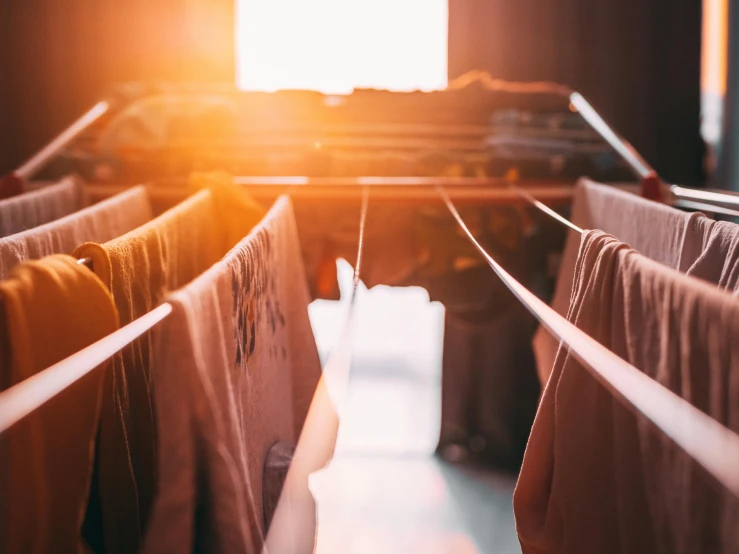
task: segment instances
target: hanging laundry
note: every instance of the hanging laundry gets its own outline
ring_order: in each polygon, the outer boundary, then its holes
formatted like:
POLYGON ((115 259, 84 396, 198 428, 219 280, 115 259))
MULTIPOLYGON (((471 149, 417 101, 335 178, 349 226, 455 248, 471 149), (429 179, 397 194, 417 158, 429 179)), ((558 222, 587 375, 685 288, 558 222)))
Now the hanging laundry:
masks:
MULTIPOLYGON (((253 202, 243 190, 217 180, 208 181, 210 188, 201 190, 180 204, 139 228, 104 244, 88 243, 77 248, 74 255, 79 258, 91 258, 94 271, 112 292, 123 325, 130 323, 163 302, 167 293, 185 285, 217 261, 261 219, 264 210, 253 202)), ((105 548, 108 553, 132 553, 138 551, 149 519, 149 512, 156 488, 156 426, 151 371, 151 334, 147 333, 113 357, 113 369, 106 375, 104 402, 102 407, 99 449, 99 484, 105 548)))
MULTIPOLYGON (((109 368, 106 362, 22 420, 0 437, 0 488, 3 492, 0 507, 0 551, 7 553, 83 552, 82 529, 93 470, 94 441, 97 433, 103 380, 109 368)), ((6 389, 43 370, 116 330, 118 322, 112 296, 96 276, 69 256, 58 255, 23 264, 15 268, 8 279, 0 283, 0 292, 3 297, 3 318, 0 322, 0 331, 12 355, 5 359, 2 368, 2 388, 6 389)))
POLYGON ((686 231, 686 244, 689 232, 692 238, 690 242, 693 247, 691 251, 684 251, 681 261, 681 270, 688 266, 685 270, 687 274, 707 281, 735 294, 739 294, 739 225, 725 221, 717 221, 704 217, 690 219, 691 225, 686 231))
POLYGON ((264 484, 264 468, 270 449, 277 443, 295 446, 320 376, 320 363, 308 315, 309 296, 291 202, 286 196, 279 199, 262 222, 223 259, 191 283, 168 297, 174 312, 155 329, 153 374, 157 419, 159 486, 143 551, 148 552, 260 552, 264 538, 263 489, 273 490, 273 483, 264 484))
MULTIPOLYGON (((583 178, 577 183, 572 208, 572 222, 583 229, 600 229, 615 236, 645 256, 666 266, 709 281, 722 287, 734 290, 739 286, 739 226, 728 222, 717 222, 700 213, 686 213, 666 205, 639 197, 637 186, 618 187, 600 184, 583 178)), ((563 253, 555 293, 551 305, 561 315, 566 315, 571 295, 574 269, 581 238, 580 234, 571 230, 568 234, 563 253)), ((537 360, 537 370, 543 386, 549 377, 558 347, 558 341, 545 329, 539 328, 533 342, 537 360)))
POLYGON ((106 242, 124 234, 144 224, 152 218, 152 212, 146 187, 138 186, 98 203, 45 224, 0 239, 0 280, 8 275, 13 267, 23 261, 40 258, 53 254, 71 254, 78 245, 87 242, 106 242))
POLYGON ((82 183, 76 178, 68 177, 55 184, 42 187, 37 190, 0 200, 0 238, 24 231, 60 218, 76 211, 84 207, 84 195, 82 183))
MULTIPOLYGON (((730 493, 708 479, 697 463, 640 415, 633 414, 591 376, 564 347, 559 350, 535 420, 514 497, 517 530, 524 553, 566 552, 571 553, 647 553, 736 552, 739 547, 739 505, 730 493)), ((739 365, 739 302, 726 292, 647 258, 602 231, 585 231, 578 258, 568 319, 609 349, 733 431, 739 431, 739 390, 735 384, 739 365)))

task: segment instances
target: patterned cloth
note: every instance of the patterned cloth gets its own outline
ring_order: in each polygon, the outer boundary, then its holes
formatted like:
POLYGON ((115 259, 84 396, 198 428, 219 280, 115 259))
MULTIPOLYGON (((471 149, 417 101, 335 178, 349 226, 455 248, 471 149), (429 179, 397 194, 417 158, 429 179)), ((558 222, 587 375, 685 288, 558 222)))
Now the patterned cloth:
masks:
POLYGON ((153 375, 157 420, 159 486, 143 551, 183 553, 196 551, 260 553, 264 537, 266 523, 280 489, 268 454, 277 442, 288 447, 296 444, 322 371, 308 315, 309 297, 290 199, 282 196, 254 230, 213 267, 168 298, 174 312, 156 328, 153 345, 155 371, 153 375))

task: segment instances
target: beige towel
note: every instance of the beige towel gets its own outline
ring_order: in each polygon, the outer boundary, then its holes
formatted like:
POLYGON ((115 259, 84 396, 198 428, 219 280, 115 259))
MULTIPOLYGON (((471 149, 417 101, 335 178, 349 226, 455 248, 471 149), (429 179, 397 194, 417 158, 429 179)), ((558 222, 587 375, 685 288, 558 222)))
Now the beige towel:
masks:
MULTIPOLYGON (((739 283, 739 227, 731 223, 716 222, 699 213, 689 213, 637 196, 638 188, 633 186, 609 186, 582 179, 577 183, 572 210, 572 222, 584 229, 599 229, 616 237, 645 256, 667 266, 710 281, 724 288, 736 289, 739 283)), ((580 244, 580 233, 570 230, 565 244, 552 306, 561 315, 566 315, 571 295, 574 269, 580 244)), ((559 343, 544 328, 539 328, 533 341, 540 381, 544 386, 550 374, 559 343)))
POLYGON ((0 238, 24 231, 63 217, 80 209, 84 206, 83 184, 77 179, 72 177, 68 177, 57 183, 7 199, 0 200, 0 238))
MULTIPOLYGON (((87 243, 76 249, 75 258, 92 257, 94 271, 112 292, 123 326, 142 316, 162 302, 168 292, 182 287, 217 261, 260 220, 264 212, 238 187, 214 184, 213 188, 202 190, 145 225, 104 244, 87 243)), ((149 518, 149 511, 156 488, 156 435, 150 367, 150 333, 147 333, 113 357, 113 370, 108 375, 102 409, 99 452, 101 501, 106 550, 109 554, 138 552, 149 518)))
POLYGON ((0 280, 8 275, 11 269, 20 262, 33 259, 39 259, 50 254, 71 254, 75 248, 85 242, 106 242, 128 232, 150 220, 152 216, 150 203, 145 187, 138 186, 101 202, 45 224, 0 239, 0 280))
POLYGON ((308 292, 291 202, 282 196, 257 228, 223 259, 195 281, 169 297, 174 312, 155 330, 154 359, 160 483, 144 550, 153 553, 183 553, 195 551, 259 554, 263 538, 262 473, 269 449, 279 441, 290 445, 296 442, 320 376, 320 364, 308 316, 308 292))
MULTIPOLYGON (((619 403, 564 349, 559 351, 532 430, 514 498, 517 529, 524 553, 725 553, 739 551, 739 513, 736 501, 698 469, 695 463, 669 440, 619 403)), ((599 231, 588 231, 583 236, 568 319, 611 350, 736 432, 739 427, 739 302, 727 293, 642 256, 619 241, 599 231)))

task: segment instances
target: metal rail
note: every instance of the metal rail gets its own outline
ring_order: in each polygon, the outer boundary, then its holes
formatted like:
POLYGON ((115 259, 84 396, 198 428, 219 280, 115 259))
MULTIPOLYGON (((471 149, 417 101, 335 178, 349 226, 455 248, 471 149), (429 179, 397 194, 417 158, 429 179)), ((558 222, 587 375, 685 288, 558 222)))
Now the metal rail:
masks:
POLYGON ((105 101, 101 101, 92 108, 17 169, 15 170, 15 174, 24 180, 29 180, 55 156, 74 139, 87 129, 110 109, 109 103, 105 101))
MULTIPOLYGON (((453 196, 459 200, 463 199, 499 202, 510 202, 517 193, 507 194, 490 188, 505 186, 505 180, 493 178, 428 178, 406 177, 311 178, 305 177, 238 177, 234 180, 239 184, 254 187, 274 188, 297 187, 311 189, 297 192, 308 197, 319 197, 329 191, 320 189, 370 186, 388 188, 380 197, 401 200, 433 196, 427 192, 422 193, 405 190, 415 188, 432 188, 441 183, 452 190, 461 187, 453 196)), ((594 130, 620 155, 637 177, 643 181, 655 178, 656 172, 631 144, 615 131, 579 92, 567 92, 563 88, 560 94, 569 95, 572 111, 577 111, 594 130)), ((110 110, 110 104, 106 101, 101 101, 92 108, 15 171, 14 175, 25 181, 29 180, 72 141, 110 110)), ((675 185, 663 188, 673 197, 673 204, 689 206, 685 203, 677 203, 675 199, 721 205, 728 207, 739 206, 739 196, 715 191, 692 189, 675 185)), ((541 190, 529 191, 542 200, 560 201, 568 199, 572 194, 563 193, 561 185, 558 190, 553 187, 545 187, 541 190)), ((331 195, 353 197, 354 193, 332 190, 331 195)), ((720 210, 716 212, 734 215, 720 210)))
POLYGON ((439 187, 438 192, 462 230, 497 275, 509 289, 552 335, 563 342, 590 373, 596 379, 617 399, 633 410, 645 416, 658 429, 678 445, 713 477, 735 496, 739 496, 739 436, 615 354, 561 316, 512 277, 485 251, 470 231, 443 188, 439 187))
POLYGON ((652 175, 656 174, 655 169, 650 166, 632 145, 612 129, 585 98, 579 93, 575 92, 570 95, 570 101, 572 106, 585 120, 627 163, 636 176, 640 179, 644 179, 652 175))

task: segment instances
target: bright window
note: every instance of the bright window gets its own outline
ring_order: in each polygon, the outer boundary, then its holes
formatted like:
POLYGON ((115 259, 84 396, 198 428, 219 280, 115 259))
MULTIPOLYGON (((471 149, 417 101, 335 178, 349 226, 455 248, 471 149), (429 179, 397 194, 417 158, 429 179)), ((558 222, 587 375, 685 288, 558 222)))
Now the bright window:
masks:
POLYGON ((349 93, 354 88, 377 88, 397 91, 441 89, 447 84, 447 42, 448 0, 238 0, 237 19, 237 78, 239 88, 246 90, 310 89, 330 93, 349 93))

